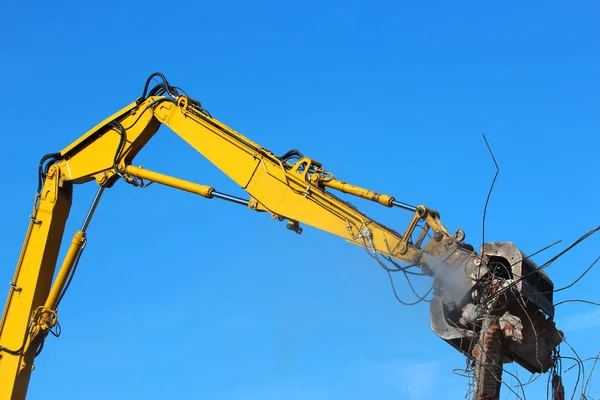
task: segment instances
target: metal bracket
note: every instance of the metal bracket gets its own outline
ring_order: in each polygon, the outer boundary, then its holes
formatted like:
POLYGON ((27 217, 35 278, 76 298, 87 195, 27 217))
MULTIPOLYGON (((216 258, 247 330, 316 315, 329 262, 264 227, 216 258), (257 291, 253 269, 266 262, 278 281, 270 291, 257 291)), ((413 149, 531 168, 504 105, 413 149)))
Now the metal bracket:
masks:
POLYGON ((21 292, 22 290, 22 288, 17 286, 13 281, 12 283, 11 281, 10 286, 13 290, 17 292, 21 292))

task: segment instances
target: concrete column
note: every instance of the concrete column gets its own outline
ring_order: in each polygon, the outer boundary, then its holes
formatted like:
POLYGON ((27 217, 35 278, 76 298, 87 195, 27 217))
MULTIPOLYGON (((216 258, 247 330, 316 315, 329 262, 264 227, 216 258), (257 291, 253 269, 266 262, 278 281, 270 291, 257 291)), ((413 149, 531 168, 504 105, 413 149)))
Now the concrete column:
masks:
POLYGON ((473 400, 499 400, 502 375, 502 346, 503 340, 497 316, 483 316, 482 327, 479 342, 472 352, 475 359, 475 388, 473 400))

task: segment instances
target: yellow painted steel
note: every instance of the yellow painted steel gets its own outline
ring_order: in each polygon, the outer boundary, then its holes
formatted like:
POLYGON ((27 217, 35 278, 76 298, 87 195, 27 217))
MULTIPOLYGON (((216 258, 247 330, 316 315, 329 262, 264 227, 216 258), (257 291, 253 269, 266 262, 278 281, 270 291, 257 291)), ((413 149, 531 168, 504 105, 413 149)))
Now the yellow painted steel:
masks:
POLYGON ((333 189, 377 202, 389 207, 394 200, 392 196, 377 193, 335 179, 321 168, 321 164, 306 157, 293 164, 284 160, 205 113, 197 101, 185 96, 149 96, 132 103, 103 121, 63 150, 49 169, 35 208, 0 325, 0 400, 21 400, 25 398, 35 352, 56 321, 58 300, 85 239, 85 232, 77 231, 58 276, 50 289, 60 245, 71 202, 71 185, 94 181, 102 187, 110 187, 121 178, 130 183, 139 184, 138 179, 148 180, 211 198, 213 188, 132 166, 131 162, 162 125, 167 126, 234 181, 250 195, 249 209, 270 212, 274 218, 289 219, 293 224, 302 223, 341 237, 352 243, 409 263, 420 263, 427 246, 422 249, 409 241, 418 222, 423 220, 438 236, 437 244, 443 238, 454 240, 443 225, 435 211, 419 206, 407 230, 401 234, 370 218, 328 190, 333 189))
POLYGON ((85 233, 80 230, 75 233, 62 265, 56 277, 53 285, 44 306, 44 309, 53 310, 57 309, 60 294, 64 288, 68 278, 77 260, 77 258, 85 243, 86 239, 85 233))
POLYGON ((49 292, 63 234, 71 203, 71 186, 67 184, 59 186, 57 170, 49 172, 39 198, 36 195, 36 205, 29 226, 0 324, 0 344, 4 349, 0 354, 0 400, 24 399, 33 365, 33 358, 42 336, 32 342, 26 335, 30 330, 37 308, 45 303, 49 292), (9 351, 20 351, 18 355, 9 354, 9 351))
POLYGON ((202 185, 176 178, 164 174, 129 165, 124 170, 136 178, 148 180, 154 182, 199 195, 206 198, 212 198, 213 187, 202 185))
POLYGON ((393 200, 395 200, 393 196, 382 194, 365 189, 348 183, 333 179, 331 180, 321 179, 320 181, 324 186, 346 193, 369 200, 373 201, 388 207, 392 207, 393 200))

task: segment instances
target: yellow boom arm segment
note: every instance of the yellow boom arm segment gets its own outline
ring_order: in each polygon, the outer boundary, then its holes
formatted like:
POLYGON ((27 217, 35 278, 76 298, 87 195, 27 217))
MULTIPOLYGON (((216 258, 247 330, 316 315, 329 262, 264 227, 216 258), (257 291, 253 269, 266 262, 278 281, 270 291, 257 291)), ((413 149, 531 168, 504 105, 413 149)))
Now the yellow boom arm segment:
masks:
POLYGON ((101 186, 109 186, 120 176, 134 184, 138 178, 154 181, 185 190, 190 185, 196 189, 189 190, 209 198, 213 197, 214 190, 206 186, 202 191, 193 183, 169 177, 131 165, 133 158, 163 124, 167 126, 249 193, 248 207, 254 210, 269 212, 273 218, 288 219, 294 227, 300 222, 342 237, 352 242, 395 258, 413 263, 420 262, 421 250, 407 242, 417 223, 410 225, 408 234, 402 235, 371 219, 327 190, 332 188, 380 203, 390 207, 396 205, 416 212, 415 222, 421 219, 426 220, 434 232, 449 235, 439 220, 437 213, 424 207, 411 207, 395 201, 392 196, 380 194, 339 181, 322 168, 321 163, 303 156, 297 151, 290 155, 299 159, 292 164, 287 157, 281 158, 203 112, 198 102, 181 95, 175 99, 155 96, 147 99, 138 105, 134 103, 112 116, 60 153, 62 160, 54 164, 64 182, 82 183, 94 179, 101 186))

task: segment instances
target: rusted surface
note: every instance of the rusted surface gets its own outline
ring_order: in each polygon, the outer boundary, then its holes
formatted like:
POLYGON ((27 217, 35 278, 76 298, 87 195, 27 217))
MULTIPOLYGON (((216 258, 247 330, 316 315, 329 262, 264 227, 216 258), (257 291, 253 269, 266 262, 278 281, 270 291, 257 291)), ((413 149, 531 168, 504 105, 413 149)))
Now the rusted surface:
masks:
POLYGON ((554 374, 552 378, 552 400, 564 400, 564 387, 562 383, 562 378, 558 375, 554 374))
POLYGON ((502 374, 502 358, 503 354, 502 347, 502 332, 497 317, 491 316, 484 316, 482 323, 482 327, 479 342, 473 349, 473 355, 475 358, 475 388, 473 400, 495 400, 499 399, 502 374))
POLYGON ((553 294, 554 285, 548 274, 529 258, 524 255, 512 242, 489 242, 480 248, 490 259, 492 263, 495 261, 499 264, 495 269, 494 273, 507 274, 503 277, 515 280, 511 285, 516 287, 523 297, 545 313, 550 317, 554 317, 553 294))
POLYGON ((527 257, 511 242, 489 242, 480 248, 480 256, 455 241, 442 240, 441 245, 431 247, 424 257, 427 267, 423 269, 434 277, 434 296, 440 300, 430 306, 431 329, 441 338, 468 357, 472 358, 472 345, 475 338, 480 336, 481 319, 493 302, 498 317, 506 314, 502 322, 503 333, 508 339, 503 352, 503 363, 515 362, 532 373, 546 373, 554 364, 553 351, 562 340, 562 334, 557 328, 553 319, 554 308, 552 294, 554 286, 548 275, 527 257))
POLYGON ((554 310, 552 303, 553 284, 547 274, 530 260, 526 258, 518 248, 509 242, 494 242, 485 244, 485 255, 489 257, 489 263, 494 275, 503 277, 499 290, 502 294, 503 311, 520 320, 519 328, 520 332, 516 332, 520 340, 510 340, 506 345, 507 360, 514 361, 532 373, 547 372, 554 363, 552 356, 553 351, 562 340, 562 333, 557 329, 552 317, 554 310))

